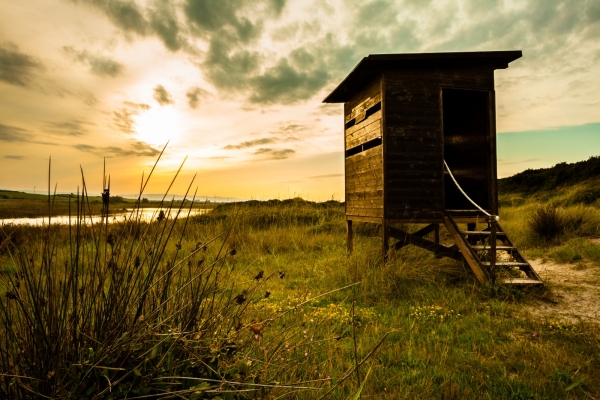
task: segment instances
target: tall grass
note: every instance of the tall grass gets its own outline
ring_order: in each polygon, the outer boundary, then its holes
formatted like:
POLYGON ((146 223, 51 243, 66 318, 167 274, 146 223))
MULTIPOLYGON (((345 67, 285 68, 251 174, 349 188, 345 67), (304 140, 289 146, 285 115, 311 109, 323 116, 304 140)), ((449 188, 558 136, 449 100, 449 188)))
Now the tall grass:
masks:
MULTIPOLYGON (((172 211, 173 204, 160 204, 168 218, 159 213, 151 224, 140 221, 137 206, 125 222, 108 224, 108 217, 99 224, 84 223, 90 212, 85 189, 74 200, 75 217, 70 225, 37 227, 3 226, 0 250, 8 260, 0 279, 3 295, 0 305, 0 398, 127 398, 175 396, 188 398, 249 398, 315 391, 331 387, 331 379, 320 371, 319 364, 331 365, 330 358, 337 346, 331 331, 317 321, 329 318, 329 314, 313 316, 309 327, 302 313, 311 296, 281 298, 277 304, 265 303, 271 293, 263 288, 269 280, 285 278, 285 272, 257 273, 247 280, 249 269, 264 253, 277 250, 274 242, 264 243, 251 261, 242 265, 237 261, 247 245, 247 231, 256 225, 251 214, 233 210, 225 221, 218 217, 208 224, 206 219, 179 218, 191 210, 193 203, 172 211)), ((294 212, 294 221, 320 226, 321 218, 294 212)), ((274 225, 272 213, 269 218, 257 217, 263 224, 274 225)))

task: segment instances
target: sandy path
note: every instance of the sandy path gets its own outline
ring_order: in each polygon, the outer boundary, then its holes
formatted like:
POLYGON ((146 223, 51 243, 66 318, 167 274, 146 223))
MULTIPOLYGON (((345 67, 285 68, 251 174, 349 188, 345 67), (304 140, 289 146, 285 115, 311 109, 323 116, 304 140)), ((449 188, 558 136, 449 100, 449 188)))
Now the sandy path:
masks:
POLYGON ((548 261, 544 263, 539 259, 530 262, 535 270, 540 275, 549 291, 549 296, 545 296, 551 301, 536 301, 534 305, 526 306, 527 311, 542 318, 551 319, 573 323, 580 321, 595 323, 600 323, 600 266, 592 264, 560 264, 548 261))

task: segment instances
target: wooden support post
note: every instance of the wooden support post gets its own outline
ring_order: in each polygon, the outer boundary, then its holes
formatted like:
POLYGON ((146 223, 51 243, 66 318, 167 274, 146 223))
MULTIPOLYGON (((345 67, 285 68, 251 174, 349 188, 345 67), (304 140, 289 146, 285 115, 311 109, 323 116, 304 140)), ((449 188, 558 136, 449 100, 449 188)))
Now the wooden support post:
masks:
POLYGON ((347 231, 347 235, 346 240, 348 257, 352 254, 353 250, 353 237, 352 220, 347 219, 346 221, 347 231))
POLYGON ((492 282, 495 282, 496 276, 496 243, 497 223, 496 216, 489 216, 490 240, 489 246, 490 266, 490 271, 489 271, 492 282))
POLYGON ((388 257, 389 245, 390 228, 389 223, 384 217, 382 220, 382 237, 383 241, 382 248, 382 267, 384 267, 388 257))
MULTIPOLYGON (((476 229, 476 223, 467 223, 467 231, 475 231, 476 229)), ((477 238, 468 237, 467 240, 468 243, 472 245, 475 245, 477 242, 477 238)))
MULTIPOLYGON (((438 246, 440 242, 439 237, 440 227, 439 229, 439 224, 433 224, 435 225, 434 230, 434 243, 438 244, 438 246)), ((441 258, 442 256, 440 254, 436 253, 435 256, 435 258, 441 258)))

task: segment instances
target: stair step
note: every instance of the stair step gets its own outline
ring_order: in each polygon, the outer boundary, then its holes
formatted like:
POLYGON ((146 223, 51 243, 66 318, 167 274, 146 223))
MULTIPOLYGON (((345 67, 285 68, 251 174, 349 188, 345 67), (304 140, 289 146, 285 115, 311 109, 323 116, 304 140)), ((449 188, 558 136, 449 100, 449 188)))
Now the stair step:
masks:
MULTIPOLYGON (((471 247, 475 250, 490 250, 492 246, 474 245, 472 246, 471 247)), ((509 250, 516 249, 516 247, 512 246, 496 246, 496 250, 509 250)))
MULTIPOLYGON (((489 235, 492 233, 489 231, 461 231, 462 234, 471 235, 489 235)), ((499 231, 495 233, 498 236, 504 236, 507 234, 504 232, 499 231)))
MULTIPOLYGON (((530 266, 530 264, 525 262, 496 262, 495 265, 498 266, 530 266)), ((490 266, 490 262, 485 261, 487 262, 482 262, 482 265, 486 266, 490 266)))
POLYGON ((509 279, 502 279, 497 281, 497 282, 502 284, 521 285, 543 285, 543 282, 539 280, 528 278, 511 278, 513 279, 507 278, 509 279))

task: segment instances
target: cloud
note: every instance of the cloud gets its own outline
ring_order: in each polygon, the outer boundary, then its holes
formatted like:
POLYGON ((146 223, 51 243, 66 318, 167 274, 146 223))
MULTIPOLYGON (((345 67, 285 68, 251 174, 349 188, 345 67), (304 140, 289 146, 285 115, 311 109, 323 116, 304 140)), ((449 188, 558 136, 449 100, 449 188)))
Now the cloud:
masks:
POLYGON ((268 137, 270 138, 265 138, 248 141, 243 142, 237 145, 229 145, 222 147, 225 149, 229 150, 236 149, 240 149, 252 147, 260 145, 268 144, 276 142, 276 138, 268 137))
POLYGON ((501 159, 498 160, 498 163, 504 165, 521 164, 525 163, 536 162, 542 160, 539 158, 531 158, 533 159, 529 159, 517 161, 505 161, 501 159))
POLYGON ((157 0, 151 1, 149 6, 145 9, 132 0, 71 0, 76 3, 81 2, 86 3, 100 11, 110 19, 113 24, 128 35, 135 34, 143 37, 154 35, 158 37, 169 50, 173 51, 177 51, 185 44, 185 40, 182 36, 174 5, 170 1, 164 0, 157 0))
POLYGON ((174 101, 168 91, 161 85, 157 85, 154 89, 153 98, 162 106, 170 104, 174 104, 174 101))
MULTIPOLYGON (((297 14, 286 13, 286 0, 183 0, 176 2, 153 0, 144 3, 131 0, 71 0, 89 4, 102 12, 120 29, 128 35, 157 36, 170 51, 186 51, 210 84, 221 93, 230 96, 241 96, 251 105, 296 104, 311 98, 326 88, 336 86, 365 55, 376 53, 500 50, 522 48, 526 55, 520 66, 538 66, 547 73, 551 71, 564 75, 576 70, 591 73, 598 60, 596 40, 600 31, 600 7, 597 1, 583 0, 575 7, 564 0, 527 0, 515 3, 498 0, 467 0, 456 2, 373 0, 369 1, 351 0, 343 3, 347 11, 331 16, 336 11, 332 2, 313 2, 309 15, 304 13, 307 7, 296 7, 297 14), (273 48, 264 45, 273 42, 273 48)), ((190 90, 186 95, 191 108, 197 108, 203 95, 190 90)), ((335 109, 323 109, 325 115, 335 114, 335 109)))
POLYGON ((266 159, 275 160, 279 160, 288 158, 296 152, 292 149, 282 149, 280 150, 268 148, 258 148, 253 154, 255 155, 266 156, 266 159))
POLYGON ((50 132, 62 135, 75 136, 82 136, 88 132, 86 126, 93 125, 95 124, 87 121, 76 119, 72 119, 67 121, 57 122, 49 122, 46 126, 46 130, 50 132))
POLYGON ((22 160, 26 157, 19 155, 5 155, 4 158, 14 160, 22 160))
POLYGON ((343 105, 337 104, 322 104, 317 107, 317 112, 316 110, 313 114, 317 115, 338 116, 342 116, 343 114, 343 105))
MULTIPOLYGON (((141 35, 146 35, 148 30, 148 22, 144 16, 142 10, 133 0, 81 0, 81 2, 91 5, 102 11, 111 21, 116 26, 126 32, 132 32, 141 35)), ((77 3, 77 0, 72 0, 77 3)))
POLYGON ((153 8, 151 8, 149 25, 151 29, 163 42, 165 46, 172 51, 178 51, 185 43, 185 41, 181 34, 178 20, 177 20, 175 8, 172 2, 165 0, 159 0, 154 2, 153 8))
POLYGON ((277 65, 268 69, 264 74, 254 77, 250 80, 253 92, 249 98, 250 102, 265 104, 281 103, 288 104, 293 103, 310 98, 329 81, 330 76, 327 68, 321 68, 314 70, 309 70, 303 71, 295 68, 290 65, 287 59, 281 59, 277 65))
POLYGON ((129 134, 135 133, 135 122, 134 117, 140 114, 142 111, 150 109, 149 105, 142 103, 135 103, 126 101, 124 103, 125 107, 122 108, 113 112, 113 121, 117 128, 119 130, 124 133, 129 134))
POLYGON ((107 57, 102 55, 96 55, 92 54, 86 50, 77 50, 70 46, 65 46, 62 48, 66 55, 74 61, 90 66, 90 72, 98 76, 105 77, 115 77, 123 73, 124 65, 107 57))
POLYGON ((115 157, 133 157, 142 156, 155 157, 161 152, 144 142, 134 140, 130 140, 123 146, 95 146, 87 144, 81 144, 73 145, 72 147, 81 151, 91 153, 98 156, 110 158, 115 157))
POLYGON ((187 91, 186 96, 188 99, 188 103, 191 108, 197 108, 202 99, 202 98, 206 98, 211 96, 211 93, 198 87, 192 87, 187 91))
POLYGON ((26 87, 32 79, 34 74, 44 68, 41 62, 29 55, 20 51, 18 47, 11 42, 0 45, 0 80, 14 85, 26 87))
POLYGON ((0 141, 11 142, 30 142, 34 139, 31 131, 18 127, 8 125, 0 124, 0 141))
POLYGON ((338 174, 331 174, 323 175, 311 176, 306 179, 319 179, 326 178, 341 177, 345 175, 341 173, 336 173, 338 174))

